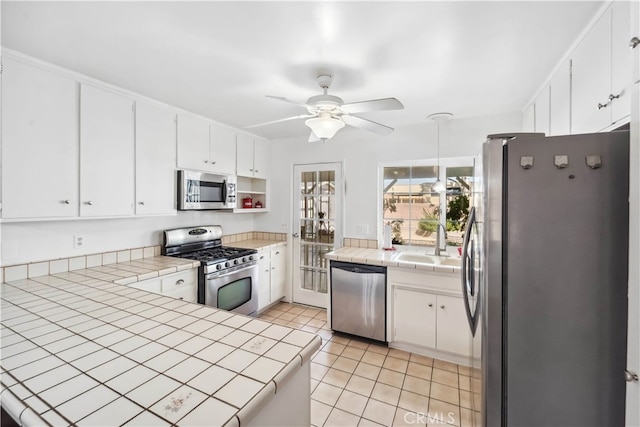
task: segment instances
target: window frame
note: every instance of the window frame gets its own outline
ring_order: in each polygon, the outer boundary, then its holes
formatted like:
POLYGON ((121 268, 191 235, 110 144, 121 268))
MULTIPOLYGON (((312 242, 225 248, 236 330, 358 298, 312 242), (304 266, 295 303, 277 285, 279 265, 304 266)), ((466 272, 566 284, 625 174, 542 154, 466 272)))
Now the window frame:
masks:
MULTIPOLYGON (((441 181, 446 184, 446 174, 447 168, 454 167, 469 167, 474 168, 475 156, 462 156, 460 157, 437 158, 406 160, 398 160, 378 163, 377 220, 377 235, 378 247, 382 248, 383 239, 384 217, 384 168, 397 167, 416 167, 425 166, 438 168, 438 176, 441 181)), ((439 194, 439 205, 440 209, 439 222, 446 230, 447 193, 444 191, 439 194)), ((425 245, 403 244, 397 247, 410 249, 421 248, 431 248, 434 246, 425 245)), ((418 219, 409 218, 412 221, 418 221, 418 219)), ((438 233, 442 232, 438 227, 438 233)))

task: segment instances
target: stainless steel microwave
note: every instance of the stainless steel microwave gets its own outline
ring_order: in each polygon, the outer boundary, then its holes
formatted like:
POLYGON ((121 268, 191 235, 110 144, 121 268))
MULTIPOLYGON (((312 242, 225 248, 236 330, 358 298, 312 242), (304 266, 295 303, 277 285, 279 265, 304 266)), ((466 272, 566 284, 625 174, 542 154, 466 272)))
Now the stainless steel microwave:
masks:
POLYGON ((236 192, 237 178, 233 175, 220 175, 194 171, 182 170, 178 170, 178 210, 203 210, 232 209, 236 207, 236 192))

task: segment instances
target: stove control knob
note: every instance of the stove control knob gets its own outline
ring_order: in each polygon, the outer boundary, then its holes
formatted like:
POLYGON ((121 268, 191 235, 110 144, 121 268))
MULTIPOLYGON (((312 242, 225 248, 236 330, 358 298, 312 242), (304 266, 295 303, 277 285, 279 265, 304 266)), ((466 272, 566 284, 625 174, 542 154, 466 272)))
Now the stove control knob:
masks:
POLYGON ((247 261, 246 257, 243 257, 242 260, 243 263, 247 262, 247 261))
POLYGON ((238 259, 234 260, 234 265, 237 265, 238 264, 238 260, 236 260, 238 259))
POLYGON ((254 256, 252 255, 249 256, 249 261, 253 261, 254 260, 254 256))
POLYGON ((229 267, 230 266, 230 262, 225 262, 225 267, 229 267))
POLYGON ((216 270, 220 270, 222 269, 222 265, 221 264, 217 264, 219 265, 216 265, 216 270))

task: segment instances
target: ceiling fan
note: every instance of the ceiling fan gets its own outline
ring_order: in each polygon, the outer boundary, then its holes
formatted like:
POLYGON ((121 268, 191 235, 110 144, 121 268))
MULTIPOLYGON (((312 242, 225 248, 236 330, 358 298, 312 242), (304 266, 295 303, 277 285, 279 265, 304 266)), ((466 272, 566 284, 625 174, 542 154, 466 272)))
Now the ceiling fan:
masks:
POLYGON ((311 130, 309 142, 326 141, 332 138, 339 130, 348 125, 363 129, 382 135, 389 135, 394 129, 390 127, 352 114, 376 111, 404 109, 404 106, 395 98, 387 98, 363 101, 345 104, 341 98, 327 94, 332 82, 332 76, 327 74, 320 74, 316 79, 324 93, 310 98, 303 104, 281 97, 267 95, 267 97, 301 106, 307 109, 308 114, 300 115, 253 125, 246 127, 251 128, 298 119, 308 119, 304 122, 311 130))

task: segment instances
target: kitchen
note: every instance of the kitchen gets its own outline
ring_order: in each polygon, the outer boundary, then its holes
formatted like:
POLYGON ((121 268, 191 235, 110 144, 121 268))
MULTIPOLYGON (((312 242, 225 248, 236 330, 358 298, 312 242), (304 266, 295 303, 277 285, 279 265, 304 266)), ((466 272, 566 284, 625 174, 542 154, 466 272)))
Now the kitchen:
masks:
MULTIPOLYGON (((297 62, 307 65, 269 71, 267 82, 245 94, 246 70, 232 73, 210 64, 206 68, 193 67, 194 77, 217 81, 219 86, 205 98, 196 97, 188 83, 175 77, 188 70, 170 71, 177 74, 162 74, 167 65, 164 61, 189 64, 190 56, 227 55, 222 59, 248 69, 259 67, 264 58, 276 54, 265 45, 283 43, 281 39, 266 39, 251 56, 233 54, 244 49, 231 43, 211 48, 200 45, 197 38, 209 23, 204 19, 189 31, 183 28, 188 48, 160 61, 153 49, 167 49, 155 37, 172 47, 176 41, 163 34, 172 9, 162 11, 162 17, 144 32, 137 27, 136 13, 144 14, 144 7, 131 5, 126 11, 91 9, 87 3, 78 5, 79 10, 56 9, 56 5, 3 3, 3 47, 61 66, 73 72, 105 81, 119 88, 128 88, 147 97, 206 117, 241 130, 248 125, 282 118, 301 113, 299 107, 282 104, 263 95, 278 95, 301 101, 320 92, 311 70, 322 57, 334 67, 335 79, 329 93, 342 96, 347 101, 395 96, 405 104, 405 111, 414 115, 407 119, 402 118, 403 111, 388 111, 362 116, 397 128, 392 135, 384 137, 347 127, 325 144, 307 144, 308 130, 302 121, 278 124, 248 130, 271 142, 268 191, 252 189, 255 200, 267 192, 267 213, 180 212, 168 216, 50 221, 12 221, 2 218, 2 266, 8 266, 161 245, 163 229, 220 223, 230 245, 246 233, 271 233, 275 239, 286 235, 290 270, 294 241, 289 236, 294 229, 292 207, 293 165, 341 161, 346 185, 342 236, 357 241, 381 241, 377 203, 379 198, 376 182, 379 162, 437 157, 436 126, 425 118, 431 113, 445 110, 455 113, 454 119, 442 124, 440 152, 443 159, 475 155, 487 134, 501 131, 534 130, 523 125, 523 112, 551 72, 584 28, 599 10, 600 4, 594 3, 581 8, 582 18, 571 21, 573 28, 563 35, 566 43, 549 46, 536 61, 525 61, 532 54, 520 46, 510 46, 509 55, 529 67, 532 78, 516 79, 509 88, 497 84, 514 71, 504 70, 505 75, 493 77, 486 85, 502 92, 495 95, 500 99, 524 84, 519 101, 504 107, 488 101, 490 96, 476 93, 466 74, 477 65, 464 64, 451 79, 446 92, 428 103, 398 94, 396 89, 402 76, 363 83, 379 64, 357 68, 357 72, 345 67, 348 61, 323 50, 303 52, 297 62), (59 13, 60 19, 81 13, 102 34, 90 43, 73 45, 72 40, 81 41, 71 23, 67 22, 68 33, 46 18, 47 13, 59 13), (126 59, 106 55, 108 51, 97 49, 110 42, 123 49, 129 41, 128 34, 134 34, 149 51, 131 49, 126 59), (234 99, 250 98, 242 113, 233 110, 234 99), (464 111, 472 102, 488 104, 472 113, 464 111), (43 44, 42 34, 56 34, 50 40, 59 49, 43 44), (115 34, 110 21, 130 30, 115 34), (110 69, 121 71, 119 79, 103 73, 110 69), (34 8, 12 12, 12 7, 34 8), (359 84, 363 91, 349 94, 359 84), (219 96, 226 102, 211 103, 219 96), (83 237, 81 247, 76 242, 77 236, 83 237), (30 24, 39 29, 27 32, 30 24), (112 19, 100 19, 101 12, 112 19)), ((435 56, 421 78, 413 77, 412 86, 421 85, 435 91, 450 70, 437 67, 446 63, 435 56)), ((380 39, 388 39, 366 52, 373 57, 393 59, 403 49, 394 49, 393 35, 381 34, 380 39)), ((406 40, 408 53, 429 49, 406 40)), ((556 29, 564 19, 559 12, 547 25, 556 29)), ((476 12, 491 16, 490 4, 480 4, 476 12)), ((215 24, 227 32, 222 11, 215 24)), ((297 15, 293 4, 279 16, 297 15)), ((335 50, 342 39, 334 35, 330 46, 335 50)), ((544 102, 539 102, 536 109, 538 121, 545 116, 540 109, 544 102)), ((411 61, 403 58, 401 67, 410 68, 411 61)), ((244 40, 253 32, 249 31, 235 40, 244 40)), ((304 28, 291 27, 293 32, 304 33, 304 28)), ((539 25, 528 21, 529 28, 533 31, 539 25)), ((259 21, 252 23, 270 34, 259 21)), ((371 43, 360 39, 356 42, 367 47, 371 43)), ((630 234, 630 242, 637 242, 637 234, 630 234)), ((290 299, 292 291, 290 282, 286 294, 290 299)), ((391 8, 398 19, 404 14, 391 8)), ((422 22, 418 24, 436 25, 434 21, 422 22)), ((490 47, 480 53, 487 57, 490 47)), ((282 59, 285 65, 294 59, 282 59)))

